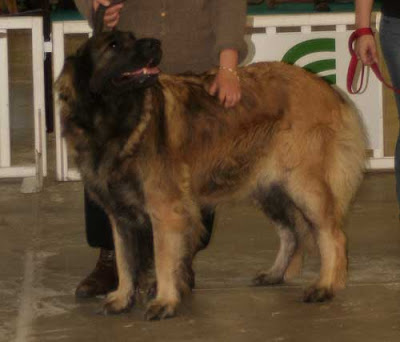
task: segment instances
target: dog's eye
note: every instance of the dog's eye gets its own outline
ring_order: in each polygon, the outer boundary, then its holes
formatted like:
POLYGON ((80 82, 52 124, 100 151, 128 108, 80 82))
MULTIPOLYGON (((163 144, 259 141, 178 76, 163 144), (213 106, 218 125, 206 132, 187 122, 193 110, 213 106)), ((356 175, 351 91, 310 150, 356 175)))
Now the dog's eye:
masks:
POLYGON ((114 49, 115 48, 117 47, 117 42, 116 41, 112 41, 109 46, 114 49))

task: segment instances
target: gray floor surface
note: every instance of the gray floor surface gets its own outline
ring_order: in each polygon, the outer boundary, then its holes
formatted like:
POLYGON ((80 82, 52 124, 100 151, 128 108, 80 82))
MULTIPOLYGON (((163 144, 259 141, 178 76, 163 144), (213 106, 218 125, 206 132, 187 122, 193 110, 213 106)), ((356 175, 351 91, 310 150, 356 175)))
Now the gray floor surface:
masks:
POLYGON ((143 305, 134 308, 130 313, 117 316, 104 316, 99 314, 102 298, 77 302, 73 294, 76 284, 92 269, 97 256, 96 251, 86 246, 83 227, 82 188, 81 183, 59 183, 47 179, 43 193, 29 195, 19 193, 20 182, 4 180, 0 182, 0 261, 0 341, 7 341, 290 341, 400 341, 400 226, 394 191, 394 174, 367 174, 345 224, 345 228, 349 241, 349 255, 350 261, 348 286, 332 302, 320 304, 305 304, 301 302, 302 291, 317 275, 319 265, 316 257, 308 257, 302 276, 283 286, 256 288, 250 286, 251 279, 258 270, 268 267, 272 263, 279 244, 270 223, 262 214, 245 205, 225 206, 218 211, 215 233, 208 249, 200 253, 195 264, 197 288, 181 307, 177 318, 160 322, 145 322, 143 305))

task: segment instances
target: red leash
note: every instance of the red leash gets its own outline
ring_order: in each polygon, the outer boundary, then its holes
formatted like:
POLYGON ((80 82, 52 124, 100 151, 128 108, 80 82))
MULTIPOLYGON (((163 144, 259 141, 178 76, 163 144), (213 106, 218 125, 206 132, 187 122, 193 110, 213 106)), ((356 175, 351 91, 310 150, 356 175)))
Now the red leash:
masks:
MULTIPOLYGON (((357 66, 359 61, 353 47, 353 42, 363 35, 372 35, 374 34, 371 28, 360 28, 353 32, 350 36, 348 45, 350 54, 351 54, 351 58, 348 70, 347 77, 347 89, 349 93, 354 94, 359 94, 363 86, 364 80, 364 75, 365 65, 362 66, 359 86, 355 91, 353 88, 353 82, 357 66)), ((377 64, 373 63, 371 67, 377 78, 385 85, 397 93, 400 93, 400 89, 394 87, 383 79, 383 77, 377 64)))

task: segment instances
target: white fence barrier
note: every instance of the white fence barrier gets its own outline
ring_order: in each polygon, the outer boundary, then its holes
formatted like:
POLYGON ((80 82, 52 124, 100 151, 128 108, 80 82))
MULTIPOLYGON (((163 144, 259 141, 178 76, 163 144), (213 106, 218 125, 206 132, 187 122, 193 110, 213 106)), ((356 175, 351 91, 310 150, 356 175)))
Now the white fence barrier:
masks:
MULTIPOLYGON (((52 26, 53 54, 53 79, 56 80, 62 69, 65 57, 65 36, 69 34, 74 34, 78 33, 91 35, 92 30, 86 21, 61 21, 59 22, 54 22, 52 26)), ((64 181, 75 180, 79 180, 80 176, 77 170, 69 167, 68 154, 66 140, 62 135, 62 131, 59 104, 57 100, 57 96, 54 96, 54 127, 56 139, 56 174, 57 180, 64 181)))
MULTIPOLYGON (((335 84, 344 91, 346 91, 346 78, 347 68, 350 58, 347 48, 348 38, 352 30, 350 26, 354 24, 355 18, 353 13, 330 14, 255 16, 248 16, 248 25, 251 32, 246 38, 248 42, 250 52, 246 63, 264 60, 285 60, 310 69, 319 74, 330 82, 335 84)), ((371 169, 394 169, 394 157, 384 157, 382 86, 375 77, 370 77, 368 81, 368 88, 362 95, 350 96, 360 110, 364 123, 367 129, 369 141, 369 147, 372 151, 372 156, 369 160, 367 167, 371 169)), ((90 35, 91 30, 85 21, 66 21, 53 23, 53 42, 54 80, 60 74, 64 60, 64 36, 70 34, 82 33, 90 35)), ((61 134, 59 111, 57 103, 55 103, 55 115, 57 162, 57 180, 79 180, 79 173, 68 165, 68 153, 65 141, 61 134)), ((375 22, 379 22, 381 16, 377 15, 375 22)))
MULTIPOLYGON (((248 18, 249 27, 266 29, 261 33, 252 33, 248 38, 249 46, 253 48, 250 52, 250 62, 265 60, 284 60, 312 70, 336 85, 346 93, 346 82, 347 70, 350 59, 350 55, 348 51, 348 39, 353 29, 355 18, 354 13, 332 13, 326 14, 271 16, 256 16, 248 18)), ((372 73, 368 79, 368 86, 362 94, 349 96, 359 109, 368 134, 368 147, 372 152, 372 156, 369 160, 367 167, 371 169, 394 169, 394 157, 384 157, 384 138, 383 115, 382 85, 372 73)), ((380 14, 374 13, 375 30, 379 30, 380 14)))
POLYGON ((41 17, 0 17, 0 178, 27 177, 35 176, 39 179, 47 174, 46 136, 45 123, 44 70, 43 61, 44 57, 43 38, 43 25, 41 17), (34 127, 34 148, 33 155, 36 163, 30 165, 16 166, 11 165, 11 138, 10 115, 9 82, 8 43, 8 32, 11 30, 20 30, 25 29, 31 30, 32 36, 32 60, 33 82, 33 105, 34 127))

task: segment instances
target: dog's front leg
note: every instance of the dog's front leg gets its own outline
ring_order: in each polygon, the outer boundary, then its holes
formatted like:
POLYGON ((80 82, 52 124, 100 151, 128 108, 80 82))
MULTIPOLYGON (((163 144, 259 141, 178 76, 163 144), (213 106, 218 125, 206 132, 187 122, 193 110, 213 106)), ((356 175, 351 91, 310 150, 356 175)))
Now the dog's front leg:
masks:
POLYGON ((192 254, 192 245, 191 240, 195 234, 192 234, 190 229, 194 224, 193 218, 187 213, 182 204, 178 202, 165 204, 158 208, 153 207, 150 213, 153 229, 155 262, 157 282, 157 293, 156 298, 149 303, 146 313, 146 319, 151 320, 162 319, 174 316, 182 295, 191 291, 190 284, 192 254))
POLYGON ((138 278, 138 274, 140 266, 140 262, 137 229, 128 219, 120 218, 117 221, 113 216, 109 216, 112 227, 119 283, 117 289, 107 295, 103 308, 104 314, 115 314, 128 311, 134 303, 136 284, 138 278))

